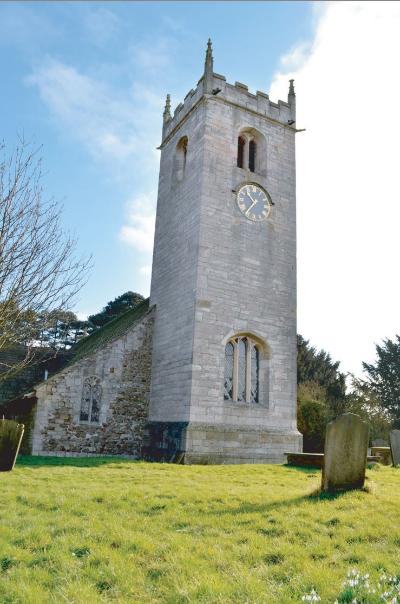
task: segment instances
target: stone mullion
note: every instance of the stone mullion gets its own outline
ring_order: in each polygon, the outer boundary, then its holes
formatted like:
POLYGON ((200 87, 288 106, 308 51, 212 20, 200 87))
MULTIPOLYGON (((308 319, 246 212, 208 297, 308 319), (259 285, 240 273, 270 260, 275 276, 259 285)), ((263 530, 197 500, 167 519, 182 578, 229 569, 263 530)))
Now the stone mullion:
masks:
POLYGON ((244 136, 245 143, 243 153, 243 169, 244 167, 247 171, 249 167, 249 140, 248 136, 244 136))
POLYGON ((92 419, 92 414, 93 396, 93 389, 90 385, 89 407, 88 414, 88 422, 91 423, 92 419))
POLYGON ((232 392, 232 400, 237 402, 238 398, 238 371, 239 367, 238 356, 238 350, 237 341, 235 340, 231 343, 233 343, 233 369, 232 392))
POLYGON ((246 342, 246 370, 245 374, 246 378, 245 382, 246 384, 246 401, 247 403, 251 401, 251 342, 247 337, 246 342))

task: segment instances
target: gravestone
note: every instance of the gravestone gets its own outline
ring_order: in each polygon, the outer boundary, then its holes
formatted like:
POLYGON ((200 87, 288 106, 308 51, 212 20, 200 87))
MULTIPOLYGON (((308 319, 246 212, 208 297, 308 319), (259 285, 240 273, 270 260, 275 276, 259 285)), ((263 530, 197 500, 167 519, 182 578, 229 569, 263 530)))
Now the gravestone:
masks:
POLYGON ((358 416, 351 413, 346 413, 327 424, 325 444, 324 461, 322 476, 322 490, 331 492, 362 488, 364 484, 369 434, 369 425, 358 416))
POLYGON ((390 465, 392 464, 392 460, 391 451, 390 447, 384 446, 372 446, 371 451, 372 455, 377 456, 380 458, 380 463, 384 465, 390 465))
POLYGON ((24 425, 11 420, 4 419, 0 419, 0 471, 11 471, 14 467, 16 459, 18 454, 24 431, 24 425))
POLYGON ((396 466, 400 465, 400 430, 392 430, 390 433, 390 444, 392 456, 393 465, 396 466))
POLYGON ((384 447, 388 445, 387 440, 378 438, 379 439, 372 440, 372 447, 384 447))

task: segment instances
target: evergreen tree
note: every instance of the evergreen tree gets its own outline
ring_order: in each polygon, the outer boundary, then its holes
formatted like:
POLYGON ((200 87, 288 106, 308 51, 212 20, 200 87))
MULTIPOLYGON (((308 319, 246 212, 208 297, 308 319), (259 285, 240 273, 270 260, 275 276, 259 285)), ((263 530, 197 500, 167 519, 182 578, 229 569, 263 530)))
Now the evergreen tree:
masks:
POLYGON ((83 337, 89 335, 96 328, 87 321, 80 321, 72 311, 55 310, 48 313, 43 313, 37 315, 36 324, 36 332, 32 339, 36 344, 42 347, 57 349, 69 349, 83 337))
POLYGON ((370 440, 381 439, 388 441, 392 421, 389 412, 383 407, 379 398, 376 392, 367 381, 359 379, 352 375, 352 381, 351 390, 347 397, 347 411, 353 412, 369 422, 370 428, 370 440))
POLYGON ((379 399, 381 404, 387 411, 392 418, 394 427, 400 428, 400 336, 396 335, 394 340, 384 339, 382 345, 376 345, 376 350, 377 358, 376 362, 371 364, 363 362, 363 366, 364 370, 367 375, 367 382, 379 399))
POLYGON ((96 327, 101 327, 110 321, 128 310, 137 306, 144 300, 144 297, 138 293, 128 291, 109 302, 106 305, 102 311, 94 315, 89 316, 88 319, 89 323, 96 327))
POLYGON ((318 351, 315 347, 310 346, 309 341, 298 335, 297 340, 297 380, 298 384, 297 411, 298 427, 303 436, 303 450, 309 452, 322 452, 324 447, 325 431, 327 422, 344 412, 346 408, 346 393, 345 374, 339 371, 339 362, 333 362, 329 354, 323 350, 318 351))
POLYGON ((340 412, 340 407, 345 398, 346 394, 345 374, 339 371, 340 362, 333 362, 329 354, 323 350, 317 351, 315 347, 310 346, 309 341, 298 335, 297 338, 297 383, 314 382, 325 390, 327 399, 332 406, 332 409, 340 412))

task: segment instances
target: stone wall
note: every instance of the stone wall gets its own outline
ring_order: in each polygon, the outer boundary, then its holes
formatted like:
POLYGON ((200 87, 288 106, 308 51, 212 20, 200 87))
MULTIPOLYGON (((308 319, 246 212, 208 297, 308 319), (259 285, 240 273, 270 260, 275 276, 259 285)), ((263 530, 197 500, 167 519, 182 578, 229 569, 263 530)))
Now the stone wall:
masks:
POLYGON ((33 441, 33 454, 62 455, 127 455, 139 458, 142 445, 146 435, 146 426, 148 418, 153 320, 153 312, 150 311, 121 337, 106 344, 86 358, 81 359, 46 382, 39 385, 36 391, 38 400, 33 441), (94 424, 80 421, 80 413, 83 382, 87 376, 97 376, 101 381, 102 392, 99 424, 94 424))
POLYGON ((296 413, 296 209, 295 128, 291 125, 294 114, 294 100, 273 104, 264 94, 251 95, 243 84, 230 85, 214 73, 211 87, 217 94, 202 94, 202 82, 164 127, 160 168, 155 245, 150 302, 157 305, 152 378, 150 420, 161 424, 186 422, 188 426, 178 448, 186 451, 185 460, 254 461, 284 462, 284 451, 301 451, 302 438, 297 430, 296 413), (237 335, 250 336, 260 344, 260 395, 258 404, 224 400, 223 390, 226 341, 237 335), (260 223, 251 222, 241 214, 236 199, 239 188, 246 183, 256 183, 268 191, 274 205, 268 219, 260 223), (237 166, 238 137, 244 129, 256 132, 259 140, 255 173, 237 166), (181 137, 187 137, 186 174, 179 183, 174 183, 174 156, 181 137))

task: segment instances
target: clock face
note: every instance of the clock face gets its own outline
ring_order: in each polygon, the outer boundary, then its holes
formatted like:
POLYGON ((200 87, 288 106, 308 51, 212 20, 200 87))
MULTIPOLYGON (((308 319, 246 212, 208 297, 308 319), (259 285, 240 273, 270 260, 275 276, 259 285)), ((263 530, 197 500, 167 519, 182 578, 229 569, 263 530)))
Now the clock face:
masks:
POLYGON ((271 210, 271 202, 269 196, 262 188, 254 184, 250 183, 242 186, 237 193, 237 202, 240 210, 250 221, 258 222, 266 220, 271 210))

